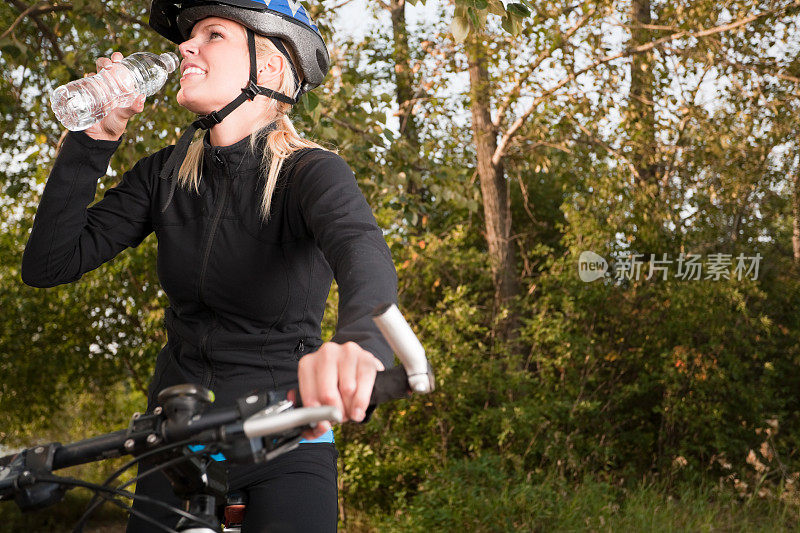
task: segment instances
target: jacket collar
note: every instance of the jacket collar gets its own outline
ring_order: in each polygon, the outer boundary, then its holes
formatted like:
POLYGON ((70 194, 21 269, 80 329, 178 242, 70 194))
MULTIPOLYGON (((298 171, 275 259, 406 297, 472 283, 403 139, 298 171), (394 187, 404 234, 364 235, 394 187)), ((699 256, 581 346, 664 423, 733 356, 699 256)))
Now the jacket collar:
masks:
POLYGON ((250 135, 231 145, 225 146, 211 146, 209 140, 210 132, 206 132, 203 137, 204 165, 209 165, 216 168, 223 166, 237 172, 241 172, 257 170, 261 165, 266 139, 266 134, 277 128, 274 122, 260 130, 254 152, 250 147, 250 135))

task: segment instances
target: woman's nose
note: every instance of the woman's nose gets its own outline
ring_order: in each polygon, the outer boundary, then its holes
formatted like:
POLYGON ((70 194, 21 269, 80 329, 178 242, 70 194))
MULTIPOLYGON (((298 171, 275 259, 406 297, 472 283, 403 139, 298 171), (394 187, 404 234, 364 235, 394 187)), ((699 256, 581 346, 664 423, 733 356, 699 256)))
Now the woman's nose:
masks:
POLYGON ((179 50, 181 54, 185 58, 191 55, 195 55, 197 52, 197 48, 195 44, 193 39, 185 41, 179 45, 179 50))

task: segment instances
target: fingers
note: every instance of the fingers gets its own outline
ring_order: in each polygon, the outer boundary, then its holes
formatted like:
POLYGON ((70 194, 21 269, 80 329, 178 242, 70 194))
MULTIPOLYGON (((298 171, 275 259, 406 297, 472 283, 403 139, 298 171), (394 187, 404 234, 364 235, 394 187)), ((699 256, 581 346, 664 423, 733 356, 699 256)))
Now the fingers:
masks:
POLYGON ((110 68, 113 64, 121 61, 125 57, 119 52, 112 53, 110 58, 106 57, 101 57, 96 60, 96 67, 98 72, 106 68, 110 68))
POLYGON ((136 114, 143 111, 144 107, 145 100, 145 96, 139 93, 129 107, 119 109, 119 113, 120 117, 126 121, 136 114))
POLYGON ((374 385, 377 372, 384 369, 382 363, 370 353, 355 345, 358 351, 354 366, 350 367, 355 375, 354 383, 355 387, 351 395, 345 399, 343 395, 347 418, 359 422, 363 420, 367 409, 374 385))
MULTIPOLYGON (((382 363, 370 353, 352 342, 340 345, 335 343, 326 343, 317 351, 302 358, 299 363, 298 374, 301 396, 305 406, 331 405, 340 409, 344 420, 362 421, 369 403, 377 372, 384 369, 382 363)), ((330 422, 319 423, 315 429, 304 434, 304 438, 317 438, 330 429, 330 422)))
POLYGON ((358 383, 358 351, 362 349, 354 343, 350 342, 340 346, 342 353, 339 359, 338 370, 339 374, 338 379, 338 388, 341 398, 343 406, 343 416, 345 420, 352 419, 352 407, 353 399, 357 391, 358 383))
MULTIPOLYGON (((86 134, 96 139, 117 140, 121 137, 125 130, 129 119, 136 114, 144 111, 145 95, 138 94, 131 100, 127 94, 124 100, 108 104, 108 114, 100 121, 85 130, 86 134)), ((98 74, 112 67, 121 61, 125 58, 121 52, 113 52, 110 57, 101 57, 96 60, 96 67, 98 74)), ((96 73, 86 73, 84 77, 91 76, 96 73)))
MULTIPOLYGON (((328 405, 336 407, 344 414, 344 410, 337 387, 337 356, 328 343, 319 350, 302 358, 299 363, 298 370, 298 376, 300 388, 300 393, 304 406, 313 407, 323 405, 328 405)), ((322 421, 312 431, 304 434, 304 438, 318 438, 332 428, 328 421, 322 421)))

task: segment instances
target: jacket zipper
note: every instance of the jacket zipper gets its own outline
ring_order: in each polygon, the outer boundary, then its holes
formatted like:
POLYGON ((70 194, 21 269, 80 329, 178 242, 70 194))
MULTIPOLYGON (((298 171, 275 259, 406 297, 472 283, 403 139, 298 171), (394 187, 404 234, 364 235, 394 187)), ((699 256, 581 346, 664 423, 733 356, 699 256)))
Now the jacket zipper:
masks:
MULTIPOLYGON (((208 237, 201 266, 198 290, 198 297, 199 301, 203 302, 203 289, 206 273, 215 235, 226 206, 230 185, 229 180, 224 180, 224 185, 217 209, 214 215, 208 237)), ((204 372, 203 386, 210 387, 212 381, 214 376, 213 362, 210 356, 209 351, 211 335, 218 325, 216 317, 214 317, 212 324, 206 331, 202 339, 200 348, 201 356, 203 360, 210 372, 204 372)), ((213 157, 219 157, 216 152, 213 157)), ((226 172, 227 168, 223 171, 226 172)))
POLYGON ((202 382, 202 387, 211 388, 215 373, 213 363, 209 353, 210 351, 210 341, 212 332, 217 329, 218 325, 217 319, 215 316, 212 322, 204 334, 200 344, 200 350, 201 356, 205 365, 202 382))
POLYGON ((202 291, 215 235, 218 228, 221 217, 225 209, 230 186, 230 183, 226 181, 222 192, 222 196, 219 202, 219 206, 216 211, 214 216, 204 252, 199 282, 198 293, 199 300, 203 302, 203 296, 202 291))
POLYGON ((304 339, 301 338, 298 343, 298 344, 295 349, 295 359, 298 360, 301 358, 305 350, 304 339))

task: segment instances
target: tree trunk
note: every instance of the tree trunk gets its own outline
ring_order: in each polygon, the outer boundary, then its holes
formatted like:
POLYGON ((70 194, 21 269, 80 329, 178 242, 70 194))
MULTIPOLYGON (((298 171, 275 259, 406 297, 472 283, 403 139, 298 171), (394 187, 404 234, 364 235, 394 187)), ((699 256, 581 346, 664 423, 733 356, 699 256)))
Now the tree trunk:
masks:
POLYGON ((793 249, 793 256, 795 264, 800 266, 800 167, 797 167, 793 175, 793 194, 792 201, 793 223, 793 235, 792 239, 793 249))
POLYGON ((510 192, 505 177, 502 161, 497 164, 492 163, 492 157, 497 147, 497 132, 492 123, 490 111, 490 91, 488 73, 485 63, 486 48, 480 33, 471 31, 466 47, 469 66, 470 89, 473 137, 477 155, 477 169, 481 188, 485 219, 485 224, 495 295, 495 303, 498 309, 508 304, 518 292, 518 281, 516 272, 513 243, 511 239, 511 225, 510 192))
MULTIPOLYGON (((415 97, 414 76, 411 70, 411 60, 408 42, 408 35, 405 16, 406 0, 390 0, 390 9, 394 41, 393 58, 395 75, 396 97, 399 108, 398 116, 400 125, 399 131, 400 135, 408 144, 412 152, 419 154, 419 144, 418 127, 412 112, 415 97)), ((416 187, 411 172, 408 172, 407 191, 410 195, 415 193, 416 187)))
MULTIPOLYGON (((656 129, 654 105, 654 93, 655 77, 653 71, 653 51, 634 55, 631 64, 631 78, 628 109, 632 146, 632 163, 638 175, 637 180, 643 185, 654 185, 657 179, 658 169, 656 129)), ((639 26, 652 24, 651 7, 650 0, 632 0, 631 9, 631 47, 645 44, 651 41, 650 31, 639 26)))
POLYGON ((393 57, 395 73, 396 95, 399 108, 400 133, 408 139, 411 144, 418 145, 418 136, 417 125, 411 112, 415 95, 414 84, 414 77, 411 71, 411 61, 405 15, 406 0, 391 0, 391 15, 394 44, 393 57))

